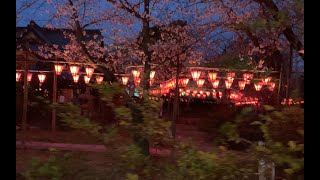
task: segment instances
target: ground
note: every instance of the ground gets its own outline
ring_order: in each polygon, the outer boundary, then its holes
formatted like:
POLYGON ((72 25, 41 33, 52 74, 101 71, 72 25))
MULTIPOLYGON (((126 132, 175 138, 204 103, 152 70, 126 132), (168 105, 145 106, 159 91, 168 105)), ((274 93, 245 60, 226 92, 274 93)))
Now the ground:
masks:
MULTIPOLYGON (((102 144, 97 139, 83 132, 78 130, 58 131, 54 133, 47 130, 35 129, 31 129, 27 131, 26 136, 26 141, 36 141, 41 142, 60 143, 83 144, 102 144)), ((178 124, 177 127, 177 140, 192 140, 199 149, 208 150, 212 149, 212 145, 208 142, 205 141, 205 133, 199 132, 194 126, 178 124)), ((38 157, 44 159, 48 157, 49 153, 48 151, 32 150, 27 150, 17 149, 16 152, 17 159, 16 160, 16 170, 19 172, 23 171, 25 168, 31 161, 32 157, 38 157)), ((101 157, 105 154, 101 153, 89 152, 91 153, 83 152, 76 152, 82 154, 81 157, 88 158, 85 161, 99 164, 98 160, 105 159, 101 157)), ((124 144, 130 144, 131 138, 127 135, 122 133, 122 136, 116 141, 124 144)), ((21 141, 23 137, 21 131, 16 131, 16 140, 21 141)))

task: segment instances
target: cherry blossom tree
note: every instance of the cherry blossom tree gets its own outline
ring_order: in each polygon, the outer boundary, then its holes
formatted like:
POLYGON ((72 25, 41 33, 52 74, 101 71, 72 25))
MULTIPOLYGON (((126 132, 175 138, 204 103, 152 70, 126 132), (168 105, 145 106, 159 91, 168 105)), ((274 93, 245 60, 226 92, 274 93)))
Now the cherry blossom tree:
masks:
POLYGON ((97 63, 113 71, 118 71, 121 67, 132 64, 143 65, 143 75, 141 81, 142 90, 149 90, 150 73, 152 64, 156 65, 157 70, 156 79, 163 80, 179 75, 179 68, 190 65, 197 65, 216 58, 223 55, 227 48, 236 43, 242 47, 239 53, 239 57, 250 57, 257 65, 265 61, 265 66, 272 67, 277 70, 281 69, 288 47, 292 46, 297 51, 303 49, 303 41, 295 34, 300 32, 296 30, 292 30, 295 24, 299 25, 304 22, 297 16, 303 12, 296 5, 288 2, 257 0, 215 0, 211 1, 195 0, 176 0, 172 1, 166 0, 160 1, 154 0, 49 0, 46 2, 54 8, 48 11, 52 20, 47 24, 47 28, 65 28, 64 33, 69 42, 61 47, 57 45, 49 45, 40 49, 43 56, 49 58, 62 58, 68 61, 75 61, 97 63), (102 34, 96 34, 91 40, 87 40, 89 36, 85 31, 90 28, 101 29, 102 34), (103 40, 104 45, 100 46, 103 40))

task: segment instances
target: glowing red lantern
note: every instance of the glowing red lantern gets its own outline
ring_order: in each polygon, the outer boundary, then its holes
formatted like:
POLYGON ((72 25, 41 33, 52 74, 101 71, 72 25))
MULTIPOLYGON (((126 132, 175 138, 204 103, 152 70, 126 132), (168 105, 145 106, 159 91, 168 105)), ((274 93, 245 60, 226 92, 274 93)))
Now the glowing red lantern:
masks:
POLYGON ((261 83, 256 83, 258 84, 254 84, 255 89, 256 91, 260 91, 262 88, 263 84, 261 83))
POLYGON ((124 76, 120 78, 122 79, 121 80, 123 85, 127 85, 129 78, 130 77, 124 76))
POLYGON ((210 91, 206 91, 206 95, 209 96, 210 96, 210 91))
POLYGON ((132 72, 134 79, 139 78, 140 74, 140 71, 134 70, 132 70, 132 72))
POLYGON ((225 80, 225 83, 226 89, 230 89, 232 85, 232 82, 231 82, 227 80, 225 80))
POLYGON ((186 89, 186 93, 190 93, 190 89, 186 89))
POLYGON ((230 77, 227 77, 227 80, 231 83, 233 83, 234 78, 230 77))
POLYGON ((171 88, 175 87, 175 83, 176 84, 174 80, 170 80, 172 81, 169 81, 167 86, 170 88, 171 88))
POLYGON ((203 94, 202 97, 204 99, 207 97, 206 94, 203 94))
POLYGON ((86 67, 85 69, 87 77, 91 78, 94 72, 94 68, 90 67, 86 67))
POLYGON ((183 78, 185 79, 179 79, 179 83, 182 87, 186 87, 189 81, 189 79, 187 78, 183 78))
POLYGON ((89 77, 86 75, 85 74, 84 79, 84 80, 87 85, 90 81, 91 77, 89 77))
POLYGON ((28 73, 27 77, 27 81, 30 82, 32 80, 32 76, 33 74, 32 73, 28 73))
POLYGON ((271 81, 272 77, 266 77, 268 78, 263 78, 262 81, 263 85, 266 85, 271 81))
POLYGON ((198 92, 199 91, 195 90, 194 89, 193 94, 197 94, 198 92))
POLYGON ((155 75, 155 71, 150 71, 150 79, 153 79, 155 75))
POLYGON ((140 82, 140 78, 135 78, 134 81, 135 86, 138 87, 139 87, 140 82))
POLYGON ((79 80, 79 75, 73 75, 73 79, 76 84, 79 80))
POLYGON ((253 78, 253 74, 246 73, 242 75, 244 76, 243 77, 244 81, 249 80, 253 78))
POLYGON ((205 91, 201 90, 198 92, 202 95, 204 92, 205 91))
POLYGON ((63 65, 55 64, 54 66, 56 75, 60 75, 62 72, 64 66, 63 65))
POLYGON ((211 81, 211 83, 215 81, 217 77, 217 73, 211 72, 208 73, 208 79, 210 83, 211 81))
POLYGON ((212 97, 214 98, 218 98, 217 97, 216 95, 217 95, 216 91, 213 91, 212 93, 212 97))
POLYGON ((16 72, 16 82, 18 82, 20 80, 21 76, 21 72, 16 72))
POLYGON ((237 98, 237 94, 233 92, 230 94, 230 99, 236 99, 237 98))
POLYGON ((246 83, 245 81, 238 81, 239 88, 240 90, 244 90, 246 83))
POLYGON ((101 84, 104 78, 103 76, 97 76, 96 79, 97 84, 101 84))
POLYGON ((70 71, 73 76, 78 74, 79 70, 79 66, 73 65, 71 66, 70 67, 70 71))
POLYGON ((196 94, 197 98, 200 98, 202 96, 200 94, 196 94))
POLYGON ((219 80, 215 80, 212 84, 213 88, 218 88, 219 84, 219 80))
POLYGON ((199 78, 201 74, 201 71, 200 71, 195 70, 191 71, 191 74, 194 81, 197 81, 199 78))
POLYGON ((243 78, 246 83, 246 84, 250 84, 251 79, 253 79, 253 74, 245 73, 244 75, 243 73, 243 78))
POLYGON ((271 91, 273 91, 275 86, 275 83, 273 82, 269 82, 268 85, 269 85, 268 89, 271 91))
POLYGON ((293 99, 289 99, 289 105, 293 104, 293 99))
POLYGON ((222 92, 218 92, 220 100, 222 97, 222 92))
POLYGON ((44 74, 38 74, 38 76, 40 84, 42 84, 44 81, 46 77, 46 75, 44 74))
POLYGON ((203 85, 205 81, 204 79, 198 79, 196 82, 198 87, 201 88, 203 85))

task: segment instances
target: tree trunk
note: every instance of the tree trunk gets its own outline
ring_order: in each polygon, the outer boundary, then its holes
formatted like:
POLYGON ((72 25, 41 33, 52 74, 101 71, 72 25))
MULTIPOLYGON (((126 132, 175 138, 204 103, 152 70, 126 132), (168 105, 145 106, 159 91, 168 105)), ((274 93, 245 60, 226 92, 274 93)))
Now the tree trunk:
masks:
MULTIPOLYGON (((149 35, 150 29, 149 19, 150 18, 146 17, 142 19, 143 26, 142 33, 142 48, 145 55, 144 68, 144 72, 142 78, 142 86, 144 93, 149 90, 150 86, 149 82, 150 78, 151 65, 151 52, 149 51, 150 33, 149 35)), ((141 152, 145 155, 149 155, 149 143, 147 139, 143 137, 137 132, 135 132, 134 135, 134 141, 136 145, 140 148, 141 152)), ((150 14, 149 9, 149 0, 144 0, 144 14, 148 15, 150 14)), ((142 115, 139 115, 137 120, 136 123, 143 123, 143 119, 142 112, 138 112, 142 115)))

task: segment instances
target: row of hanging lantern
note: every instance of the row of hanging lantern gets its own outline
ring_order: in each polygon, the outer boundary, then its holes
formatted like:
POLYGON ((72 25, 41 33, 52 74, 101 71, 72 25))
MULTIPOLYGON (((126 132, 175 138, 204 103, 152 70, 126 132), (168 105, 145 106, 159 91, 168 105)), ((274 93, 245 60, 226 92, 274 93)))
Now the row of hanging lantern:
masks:
MULTIPOLYGON (((216 72, 208 72, 208 80, 212 85, 212 87, 216 89, 219 88, 220 80, 220 79, 224 79, 225 87, 227 89, 231 89, 234 79, 235 73, 233 72, 228 72, 226 78, 220 78, 218 79, 217 75, 219 74, 216 72)), ((261 78, 261 82, 253 84, 256 91, 260 91, 264 85, 268 86, 269 91, 273 91, 275 86, 275 82, 271 82, 271 77, 261 78)), ((198 88, 202 88, 205 82, 205 79, 200 79, 201 71, 197 70, 192 70, 191 72, 192 80, 196 82, 198 88)), ((238 81, 238 86, 240 90, 244 90, 246 85, 250 83, 253 78, 253 74, 246 73, 244 74, 243 75, 243 79, 238 81)), ((170 89, 174 88, 176 84, 174 79, 173 79, 161 84, 160 83, 160 88, 164 91, 166 91, 166 89, 170 89)), ((187 87, 187 86, 189 82, 189 78, 183 78, 178 81, 180 87, 187 87)))
MULTIPOLYGON (((80 67, 76 65, 71 65, 70 67, 70 71, 74 81, 76 84, 79 80, 80 74, 80 67)), ((85 71, 84 80, 86 84, 90 82, 91 79, 94 72, 94 68, 87 66, 89 67, 85 67, 85 71)), ((59 75, 62 73, 64 67, 65 66, 60 64, 56 64, 54 65, 56 74, 59 75)), ((96 76, 96 80, 97 84, 101 84, 103 80, 103 78, 105 77, 97 75, 99 76, 96 76)))
MULTIPOLYGON (((133 82, 134 80, 135 87, 139 87, 141 80, 141 76, 140 78, 141 72, 138 70, 133 70, 131 71, 133 78, 133 82)), ((120 79, 120 81, 123 85, 127 85, 129 81, 129 75, 122 75, 120 79)), ((150 71, 150 78, 149 82, 150 86, 152 86, 154 82, 155 72, 156 71, 150 71)))
MULTIPOLYGON (((217 99, 217 98, 221 99, 223 95, 222 91, 212 90, 194 90, 179 88, 179 96, 182 97, 189 97, 191 94, 191 97, 198 98, 203 98, 203 99, 212 97, 213 99, 217 99)), ((233 101, 240 101, 242 98, 244 93, 232 91, 228 97, 233 101)), ((168 92, 164 93, 160 91, 162 90, 150 90, 150 94, 155 96, 163 94, 165 97, 167 93, 168 92)), ((172 95, 173 95, 173 93, 169 94, 172 95)))
POLYGON ((286 101, 288 100, 284 99, 283 99, 281 103, 282 105, 289 104, 287 105, 300 104, 304 104, 304 103, 303 99, 302 101, 294 101, 294 100, 290 98, 288 101, 288 104, 286 101))
MULTIPOLYGON (((46 76, 44 73, 40 73, 39 75, 38 73, 38 78, 41 85, 45 80, 46 76)), ((17 71, 16 74, 16 82, 20 81, 22 74, 21 72, 17 71)), ((27 76, 27 81, 30 82, 32 80, 33 74, 34 73, 28 73, 27 76)))
MULTIPOLYGON (((271 81, 272 77, 261 78, 261 82, 254 84, 254 85, 256 91, 260 91, 264 85, 268 86, 268 90, 273 91, 276 83, 272 82, 271 81)), ((244 90, 246 85, 250 83, 253 78, 253 74, 247 73, 245 73, 241 76, 243 76, 243 80, 238 81, 238 86, 240 90, 244 90)), ((201 74, 201 71, 197 70, 192 70, 191 73, 192 79, 196 82, 198 87, 201 88, 203 85, 205 81, 204 79, 199 79, 201 74)), ((217 78, 218 73, 216 72, 208 72, 208 80, 212 85, 213 88, 218 88, 219 86, 219 82, 221 82, 217 78)), ((235 76, 235 72, 228 72, 226 76, 225 83, 225 88, 230 90, 235 76)), ((185 79, 181 80, 181 84, 184 88, 186 86, 184 82, 188 82, 185 79)))
MULTIPOLYGON (((70 67, 70 71, 74 81, 76 84, 79 80, 80 74, 79 69, 80 71, 80 67, 76 65, 71 65, 70 67)), ((85 67, 86 75, 84 76, 84 80, 86 84, 89 83, 94 72, 94 68, 90 67, 85 67)), ((62 72, 64 68, 64 65, 59 64, 55 64, 54 67, 56 75, 61 75, 62 72)), ((41 85, 45 80, 46 78, 46 74, 40 72, 40 74, 38 74, 38 78, 41 85)), ((100 75, 96 76, 96 82, 99 84, 101 84, 103 80, 103 76, 98 76, 100 75)), ((16 80, 17 82, 20 81, 22 73, 18 71, 16 73, 16 80)), ((30 82, 32 78, 32 73, 28 73, 27 78, 28 82, 30 82)))

